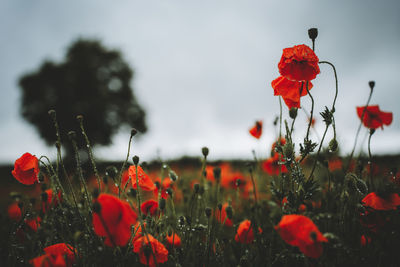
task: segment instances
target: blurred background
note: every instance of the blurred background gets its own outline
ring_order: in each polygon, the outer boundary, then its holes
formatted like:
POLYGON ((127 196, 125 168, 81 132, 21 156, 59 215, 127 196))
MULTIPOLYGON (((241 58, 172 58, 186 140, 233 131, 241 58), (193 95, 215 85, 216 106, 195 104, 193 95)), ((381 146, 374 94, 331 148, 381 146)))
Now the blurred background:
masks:
MULTIPOLYGON (((368 82, 375 79, 376 85, 370 104, 379 104, 382 111, 393 111, 393 123, 383 130, 378 129, 372 138, 371 150, 373 154, 397 154, 400 150, 400 94, 398 81, 400 66, 400 2, 396 0, 380 1, 369 0, 359 1, 299 1, 295 0, 279 1, 177 1, 143 1, 123 0, 114 2, 98 0, 44 1, 5 0, 0 2, 0 32, 1 36, 0 63, 0 164, 11 164, 25 152, 57 158, 53 143, 55 135, 47 111, 57 98, 67 106, 79 106, 70 114, 57 109, 60 126, 65 132, 72 130, 76 115, 87 112, 84 123, 88 125, 94 124, 92 133, 88 130, 89 138, 95 139, 95 158, 112 161, 125 159, 132 124, 144 133, 134 138, 132 153, 138 155, 144 160, 178 158, 184 155, 201 156, 201 147, 206 146, 210 148, 210 159, 252 158, 252 149, 260 157, 267 157, 272 143, 279 133, 272 123, 279 114, 279 103, 269 83, 279 75, 277 65, 284 48, 300 44, 312 45, 306 31, 313 26, 319 29, 315 52, 320 60, 330 61, 336 66, 339 82, 339 94, 335 112, 340 150, 343 156, 351 151, 359 122, 355 107, 365 105, 369 91, 368 82), (264 122, 263 135, 260 140, 254 139, 248 132, 257 119, 264 122), (46 88, 57 88, 61 95, 41 95, 46 88), (47 124, 50 130, 46 131, 37 124, 47 124), (81 58, 87 58, 88 65, 79 63, 81 58), (98 80, 105 80, 104 84, 97 84, 98 80)), ((316 122, 311 138, 317 142, 325 127, 319 114, 325 106, 330 106, 334 95, 335 82, 332 68, 321 64, 321 72, 313 82, 314 86, 311 92, 316 102, 315 110, 316 122)), ((307 117, 300 109, 295 128, 296 141, 302 141, 306 133, 307 117)), ((357 152, 366 148, 366 129, 362 129, 357 152)), ((309 114, 311 105, 308 97, 302 97, 302 106, 309 114)), ((287 106, 283 106, 284 118, 288 118, 287 106)))

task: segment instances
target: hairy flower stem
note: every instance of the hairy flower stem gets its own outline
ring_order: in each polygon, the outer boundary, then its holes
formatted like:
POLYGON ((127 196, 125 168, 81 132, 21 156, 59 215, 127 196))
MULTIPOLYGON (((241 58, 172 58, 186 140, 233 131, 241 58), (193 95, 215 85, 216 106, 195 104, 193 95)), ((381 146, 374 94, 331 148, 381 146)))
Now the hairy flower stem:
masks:
POLYGON ((309 179, 311 178, 313 174, 316 167, 317 161, 318 163, 318 159, 323 143, 324 139, 326 135, 327 131, 329 127, 329 125, 326 126, 326 127, 321 141, 316 155, 316 159, 314 161, 312 169, 310 174, 308 178, 309 179))
POLYGON ((309 81, 307 81, 306 84, 306 90, 311 99, 312 103, 310 114, 310 118, 307 130, 306 137, 305 139, 308 140, 309 138, 309 134, 312 122, 313 117, 314 105, 314 100, 308 88, 309 86, 309 81))
MULTIPOLYGON (((131 144, 133 136, 132 134, 131 134, 129 139, 127 155, 125 160, 122 165, 120 171, 118 175, 118 179, 119 183, 118 185, 119 189, 118 197, 120 198, 121 191, 122 177, 123 172, 128 161, 130 153, 131 144)), ((126 189, 126 186, 125 187, 126 189)))
POLYGON ((101 193, 101 181, 100 176, 97 169, 94 158, 90 143, 89 139, 85 131, 83 124, 83 118, 82 116, 78 116, 78 121, 80 125, 81 132, 84 137, 85 140, 88 153, 91 164, 97 180, 99 193, 100 191, 101 193))
POLYGON ((253 192, 256 206, 258 202, 257 198, 256 187, 255 181, 253 176, 253 172, 251 168, 250 170, 250 175, 253 187, 253 192))
POLYGON ((85 195, 85 197, 84 197, 91 212, 92 212, 92 208, 90 202, 91 204, 91 199, 87 189, 85 181, 84 182, 83 171, 81 165, 80 156, 79 156, 77 144, 75 139, 73 138, 71 138, 71 140, 73 147, 75 155, 76 162, 76 166, 78 171, 78 175, 81 183, 81 185, 84 189, 85 195))
POLYGON ((375 190, 374 189, 374 185, 372 176, 373 174, 372 153, 371 155, 370 143, 371 139, 371 138, 375 131, 374 129, 370 129, 370 132, 368 140, 368 153, 369 157, 368 164, 370 168, 369 169, 369 175, 371 191, 375 190))
POLYGON ((366 105, 363 110, 360 120, 360 123, 358 128, 357 131, 353 147, 351 154, 350 154, 346 168, 344 169, 346 173, 347 172, 350 166, 351 161, 353 157, 356 147, 358 139, 358 138, 361 128, 365 113, 372 96, 373 91, 372 87, 370 91, 370 92, 366 105))

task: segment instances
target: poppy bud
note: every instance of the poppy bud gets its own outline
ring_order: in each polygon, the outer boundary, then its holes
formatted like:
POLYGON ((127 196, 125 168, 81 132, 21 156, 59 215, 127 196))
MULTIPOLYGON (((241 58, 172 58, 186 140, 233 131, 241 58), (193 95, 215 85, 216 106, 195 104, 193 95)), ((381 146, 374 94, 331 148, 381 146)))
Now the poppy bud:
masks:
POLYGON ((206 207, 205 209, 205 213, 208 219, 211 215, 212 211, 213 210, 209 207, 206 207))
POLYGON ((164 210, 166 205, 166 202, 164 198, 161 198, 159 201, 159 208, 160 210, 164 210))
POLYGON ((94 199, 97 199, 99 195, 99 190, 96 188, 95 188, 92 193, 94 199))
POLYGON ((200 185, 197 183, 195 183, 194 186, 194 191, 195 193, 199 193, 200 185))
POLYGON ((369 86, 372 92, 373 88, 374 90, 375 85, 375 81, 369 81, 369 86))
POLYGON ((317 38, 318 34, 318 29, 316 28, 310 28, 308 31, 309 38, 313 41, 317 38))
POLYGON ((77 115, 76 118, 79 123, 83 122, 83 117, 84 119, 83 115, 77 115))
POLYGON ((157 189, 160 189, 161 186, 159 181, 157 181, 154 183, 157 189))
POLYGON ((289 114, 290 118, 295 119, 297 117, 297 113, 298 109, 294 107, 293 107, 289 110, 289 114))
POLYGON ((167 188, 166 191, 167 194, 171 196, 172 196, 173 192, 171 188, 167 188))
POLYGON ((334 137, 329 143, 329 150, 333 152, 334 152, 336 151, 338 147, 338 143, 336 139, 334 137))
POLYGON ((171 170, 169 173, 169 178, 170 176, 171 180, 175 182, 177 180, 177 176, 175 172, 171 170))
POLYGON ((132 159, 133 163, 137 166, 139 162, 139 158, 136 154, 132 159))
POLYGON ((222 204, 220 203, 219 202, 217 206, 219 210, 220 212, 222 209, 222 204))
POLYGON ((49 116, 53 119, 57 118, 56 117, 56 111, 53 109, 52 109, 48 111, 49 116))
POLYGON ((207 157, 209 153, 209 149, 207 147, 203 147, 202 149, 202 153, 204 157, 207 157))
POLYGON ((98 213, 100 213, 101 209, 101 207, 100 203, 96 201, 95 203, 94 201, 92 208, 93 212, 98 213))
POLYGON ((232 219, 233 217, 233 210, 231 206, 226 207, 225 209, 228 219, 232 219))
POLYGON ((288 142, 288 143, 284 145, 283 150, 284 154, 286 158, 291 159, 293 158, 294 150, 293 146, 292 144, 288 142))
POLYGON ((137 134, 137 130, 134 128, 132 128, 131 131, 131 135, 132 137, 136 135, 137 134))
POLYGON ((137 193, 138 192, 134 189, 132 187, 129 191, 129 193, 134 199, 136 197, 137 193))
POLYGON ((107 176, 104 176, 103 179, 104 184, 107 185, 108 181, 108 180, 107 176))
POLYGON ((74 131, 70 131, 69 130, 68 135, 71 140, 75 140, 76 138, 76 132, 74 131))
POLYGON ((18 206, 21 210, 23 208, 24 204, 23 202, 18 202, 18 206))
POLYGON ((217 182, 221 181, 220 180, 221 174, 221 168, 219 167, 214 167, 213 170, 214 177, 217 182))

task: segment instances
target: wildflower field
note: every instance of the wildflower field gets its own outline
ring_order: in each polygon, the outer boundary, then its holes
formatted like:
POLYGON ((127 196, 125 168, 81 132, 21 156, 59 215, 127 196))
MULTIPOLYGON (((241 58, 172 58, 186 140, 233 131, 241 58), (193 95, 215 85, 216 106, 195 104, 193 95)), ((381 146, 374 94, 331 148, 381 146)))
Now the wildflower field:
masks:
MULTIPOLYGON (((354 147, 349 155, 338 154, 341 144, 336 140, 335 107, 337 96, 340 92, 335 66, 328 61, 322 61, 314 51, 318 31, 314 27, 308 31, 310 46, 302 44, 284 49, 278 68, 280 76, 271 82, 271 94, 280 104, 280 117, 276 122, 277 132, 276 141, 267 148, 270 157, 231 161, 207 161, 213 147, 199 147, 199 157, 166 162, 159 160, 143 163, 135 153, 133 144, 138 130, 133 129, 127 135, 127 153, 125 161, 108 163, 97 162, 85 130, 85 117, 79 114, 76 121, 82 132, 69 132, 68 136, 75 151, 73 159, 65 159, 62 154, 58 120, 56 110, 50 110, 48 120, 53 121, 56 140, 57 158, 52 159, 44 155, 35 155, 34 151, 26 152, 16 159, 13 169, 8 169, 4 179, 9 179, 9 190, 3 189, 3 210, 0 227, 0 260, 3 266, 264 266, 399 266, 398 249, 400 245, 400 173, 397 169, 400 163, 399 157, 375 157, 370 148, 374 133, 390 126, 393 120, 392 112, 383 111, 372 100, 375 84, 372 80, 364 82, 370 89, 365 106, 353 107, 361 122, 354 129, 354 147), (335 93, 330 105, 323 110, 314 110, 314 103, 319 100, 312 97, 313 81, 320 75, 334 75, 336 83, 332 85, 335 93), (306 109, 310 116, 302 144, 295 143, 293 136, 298 109, 306 109), (354 152, 362 127, 369 129, 367 156, 361 156, 354 152), (310 137, 315 116, 326 124, 318 143, 310 137), (82 162, 78 139, 83 141, 89 161, 82 162), (301 106, 301 97, 310 97, 311 107, 301 106), (333 70, 328 73, 321 73, 319 66, 325 64, 333 70), (327 131, 332 131, 333 138, 326 141, 327 131), (288 121, 281 118, 284 113, 289 115, 288 121)), ((254 138, 259 139, 263 133, 263 121, 258 121, 245 130, 254 138)))

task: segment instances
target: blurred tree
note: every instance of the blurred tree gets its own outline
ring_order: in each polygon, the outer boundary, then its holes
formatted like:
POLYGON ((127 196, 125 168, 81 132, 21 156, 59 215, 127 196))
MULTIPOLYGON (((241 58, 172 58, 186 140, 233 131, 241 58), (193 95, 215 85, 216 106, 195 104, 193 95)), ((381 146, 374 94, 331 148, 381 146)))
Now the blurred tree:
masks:
POLYGON ((22 99, 21 112, 24 118, 35 126, 44 140, 49 144, 54 144, 56 137, 54 127, 51 120, 48 116, 48 111, 52 109, 56 110, 63 142, 68 154, 72 152, 66 135, 68 131, 80 129, 76 119, 76 115, 83 115, 85 128, 92 145, 107 145, 111 143, 111 138, 122 124, 127 124, 143 133, 147 130, 145 122, 145 112, 137 102, 135 98, 130 84, 133 76, 133 71, 123 59, 119 51, 105 49, 98 40, 84 40, 80 39, 73 43, 69 48, 64 62, 57 64, 50 61, 45 61, 38 70, 20 77, 19 83, 22 90, 22 99))

